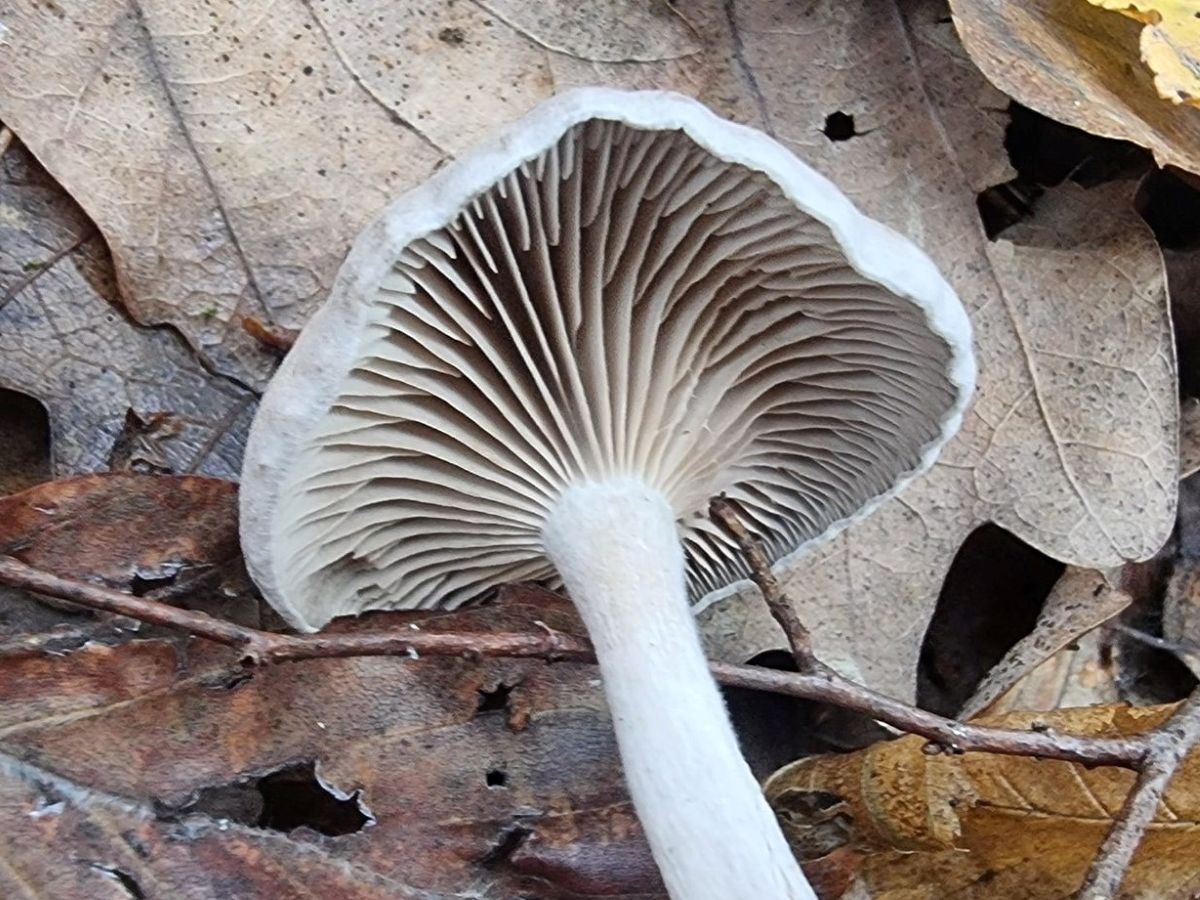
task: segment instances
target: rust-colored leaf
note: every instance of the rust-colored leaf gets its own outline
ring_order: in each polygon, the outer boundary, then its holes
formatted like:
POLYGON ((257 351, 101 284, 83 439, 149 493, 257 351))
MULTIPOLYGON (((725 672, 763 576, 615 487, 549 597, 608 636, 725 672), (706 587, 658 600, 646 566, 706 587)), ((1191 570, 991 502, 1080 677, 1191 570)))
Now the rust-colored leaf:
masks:
MULTIPOLYGON (((236 651, 192 641, 185 654, 171 643, 139 641, 116 647, 87 646, 53 660, 28 651, 0 655, 0 750, 28 764, 54 771, 74 784, 214 826, 215 812, 204 798, 253 784, 264 775, 301 764, 312 763, 321 781, 345 796, 354 792, 375 823, 357 832, 331 838, 304 830, 292 832, 287 843, 338 859, 371 884, 397 882, 441 894, 484 890, 497 897, 659 896, 657 873, 627 798, 596 670, 592 666, 531 660, 366 658, 314 660, 252 671, 241 668, 236 651)), ((565 632, 581 631, 570 605, 543 590, 513 589, 496 605, 450 614, 386 614, 334 625, 344 630, 390 628, 458 631, 528 629, 538 620, 565 632)), ((266 854, 261 863, 270 871, 285 858, 266 854)))
MULTIPOLYGON (((67 578, 96 582, 170 603, 192 607, 248 624, 260 624, 261 607, 243 565, 237 530, 237 484, 220 479, 195 476, 163 476, 118 473, 82 476, 45 483, 0 499, 0 552, 67 578)), ((89 628, 95 640, 111 629, 101 620, 83 619, 87 626, 76 635, 83 610, 56 604, 53 612, 20 592, 0 587, 0 636, 26 635, 23 646, 61 649, 87 639, 89 628)), ((104 640, 119 638, 119 634, 108 634, 104 640)), ((127 622, 136 631, 137 623, 127 622)))
POLYGON ((315 843, 295 841, 277 833, 195 816, 178 821, 163 818, 148 805, 105 794, 0 754, 0 815, 5 837, 0 853, 0 895, 6 898, 43 897, 59 900, 129 900, 133 897, 209 900, 215 897, 305 900, 320 896, 345 900, 435 900, 434 896, 360 868, 349 866, 327 847, 315 843))
POLYGON ((225 480, 195 476, 157 476, 128 474, 85 475, 46 483, 0 499, 0 552, 66 577, 96 581, 128 591, 136 580, 149 583, 170 580, 184 570, 230 567, 240 559, 236 520, 236 484, 225 480))

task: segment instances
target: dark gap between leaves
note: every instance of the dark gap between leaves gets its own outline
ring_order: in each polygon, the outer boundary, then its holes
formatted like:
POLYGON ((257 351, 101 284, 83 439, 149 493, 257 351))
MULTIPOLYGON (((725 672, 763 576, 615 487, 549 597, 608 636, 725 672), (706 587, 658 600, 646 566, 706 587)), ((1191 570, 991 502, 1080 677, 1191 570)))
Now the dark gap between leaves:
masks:
MULTIPOLYGON (((826 704, 764 692, 731 687, 721 687, 744 756, 756 777, 763 778, 795 759, 818 753, 839 752, 859 749, 888 736, 887 732, 867 717, 826 704)), ((796 672, 797 668, 789 652, 781 650, 763 652, 749 660, 747 664, 783 671, 796 672)))
POLYGON ((1138 212, 1152 229, 1163 251, 1168 275, 1170 303, 1177 351, 1180 395, 1184 397, 1200 397, 1200 181, 1168 169, 1154 171, 1142 181, 1135 202, 1138 212))
POLYGON ((977 207, 988 238, 993 241, 1008 228, 1031 215, 1044 192, 1068 180, 1087 188, 1112 181, 1140 176, 1154 168, 1154 164, 1149 152, 1128 142, 1100 137, 1058 122, 1014 102, 1009 107, 1010 120, 1005 137, 1005 148, 1017 176, 1007 182, 986 188, 977 195, 977 207))
POLYGON ((1162 247, 1174 250, 1200 250, 1200 181, 1187 179, 1174 170, 1169 168, 1152 171, 1142 182, 1135 202, 1139 213, 1151 228, 1162 247))
POLYGON ((919 663, 917 705, 942 715, 953 716, 973 694, 987 673, 1016 643, 1032 631, 1046 598, 1066 567, 998 526, 988 523, 976 529, 964 540, 947 574, 922 645, 919 663))
MULTIPOLYGON (((1165 638, 1165 619, 1175 617, 1176 631, 1190 632, 1185 620, 1191 617, 1196 586, 1200 584, 1200 472, 1180 481, 1176 524, 1171 538, 1155 557, 1144 562, 1127 564, 1123 569, 1122 586, 1134 600, 1121 616, 1121 624, 1152 640, 1165 638)), ((1117 663, 1117 686, 1121 698, 1138 706, 1179 701, 1191 694, 1197 683, 1195 675, 1173 650, 1155 646, 1126 633, 1113 634, 1113 655, 1117 663)))
POLYGON ((175 581, 179 570, 170 570, 165 572, 147 571, 135 571, 130 582, 130 593, 138 597, 144 597, 150 592, 169 585, 175 581))
POLYGON ((12 390, 0 388, 0 444, 0 495, 14 493, 49 480, 51 476, 51 432, 48 413, 44 406, 34 398, 12 390))
POLYGON ((303 827, 331 837, 356 833, 375 820, 361 800, 361 790, 342 796, 322 782, 316 773, 314 763, 310 761, 289 766, 257 778, 251 778, 200 790, 195 801, 178 812, 198 813, 255 827, 287 833, 303 827))

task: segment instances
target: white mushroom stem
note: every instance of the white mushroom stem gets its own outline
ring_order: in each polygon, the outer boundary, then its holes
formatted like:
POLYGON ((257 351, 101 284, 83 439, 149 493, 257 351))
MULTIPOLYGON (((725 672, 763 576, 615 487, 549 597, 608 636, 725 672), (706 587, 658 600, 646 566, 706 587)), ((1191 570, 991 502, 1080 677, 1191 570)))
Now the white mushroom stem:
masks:
POLYGON ((543 534, 547 554, 557 568, 595 646, 629 790, 671 898, 681 900, 816 900, 787 844, 757 782, 743 758, 722 699, 710 675, 685 591, 683 552, 673 512, 662 495, 637 479, 620 478, 570 487, 549 516, 543 534))

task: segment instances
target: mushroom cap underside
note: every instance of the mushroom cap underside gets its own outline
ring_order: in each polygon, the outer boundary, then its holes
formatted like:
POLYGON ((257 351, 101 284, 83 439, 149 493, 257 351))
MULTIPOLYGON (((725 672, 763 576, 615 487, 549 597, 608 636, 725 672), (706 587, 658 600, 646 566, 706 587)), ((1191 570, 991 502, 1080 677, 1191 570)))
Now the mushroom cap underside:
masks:
POLYGON ((665 496, 678 517, 693 598, 706 597, 746 578, 738 549, 707 518, 708 500, 723 493, 761 537, 772 560, 783 560, 841 530, 926 468, 957 426, 974 381, 969 325, 956 297, 927 258, 904 238, 863 216, 830 184, 762 133, 723 121, 695 102, 672 94, 584 89, 551 100, 494 142, 453 164, 391 206, 357 241, 326 304, 309 323, 264 397, 248 443, 242 490, 243 544, 251 572, 269 600, 298 628, 317 628, 334 616, 379 608, 454 607, 505 581, 554 578, 541 541, 542 523, 567 485, 618 477, 638 477, 665 496))

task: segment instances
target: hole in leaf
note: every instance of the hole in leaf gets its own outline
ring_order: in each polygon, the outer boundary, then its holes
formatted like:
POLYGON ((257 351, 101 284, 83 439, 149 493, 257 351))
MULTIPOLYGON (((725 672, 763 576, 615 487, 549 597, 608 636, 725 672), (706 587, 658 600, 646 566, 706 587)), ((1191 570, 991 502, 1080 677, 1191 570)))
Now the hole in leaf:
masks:
POLYGON ((972 695, 983 678, 1014 644, 1031 632, 1046 598, 1065 568, 1063 564, 1047 556, 996 525, 986 524, 973 531, 961 546, 947 574, 923 642, 918 671, 918 706, 945 715, 953 715, 972 695))
POLYGON ((51 434, 48 412, 36 399, 16 391, 0 388, 0 458, 0 496, 20 491, 51 479, 51 434))
POLYGON ((489 690, 483 689, 477 691, 479 698, 477 709, 477 713, 508 710, 509 699, 515 686, 501 682, 494 688, 489 690))
POLYGON ((500 769, 493 769, 486 772, 485 780, 488 787, 503 787, 507 785, 507 776, 506 772, 500 769))
POLYGON ((195 801, 180 812, 200 812, 214 818, 226 819, 247 825, 286 833, 304 826, 329 837, 356 833, 375 820, 360 798, 361 792, 357 790, 347 794, 334 789, 318 777, 314 762, 302 762, 259 777, 201 790, 195 801))
MULTIPOLYGON (((722 690, 744 756, 756 777, 762 778, 795 759, 812 754, 859 749, 887 736, 886 732, 867 717, 828 705, 772 693, 725 686, 722 690)), ((789 651, 771 650, 753 657, 747 664, 794 673, 797 669, 789 651)))
POLYGON ((856 135, 854 116, 841 111, 837 111, 827 116, 822 131, 826 137, 835 142, 848 140, 856 135))
POLYGON ((1037 200, 1043 195, 1044 189, 1037 185, 1025 183, 1018 178, 1009 182, 987 188, 977 195, 977 209, 988 240, 995 240, 1008 228, 1031 215, 1037 200))

